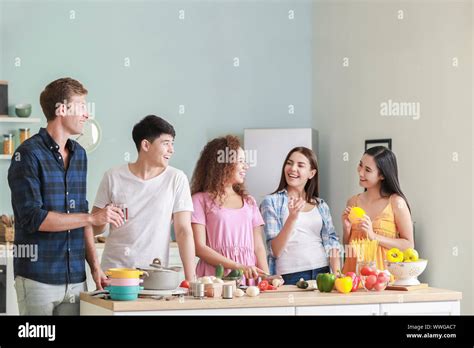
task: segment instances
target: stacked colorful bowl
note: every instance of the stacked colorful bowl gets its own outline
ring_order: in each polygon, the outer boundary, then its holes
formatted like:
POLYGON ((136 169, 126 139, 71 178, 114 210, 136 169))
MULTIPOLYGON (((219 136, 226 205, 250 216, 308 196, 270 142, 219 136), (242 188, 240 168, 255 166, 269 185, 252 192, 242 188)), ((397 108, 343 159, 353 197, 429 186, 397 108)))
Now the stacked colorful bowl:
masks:
POLYGON ((140 277, 144 272, 139 270, 134 269, 124 268, 111 268, 106 273, 110 280, 110 286, 104 288, 109 291, 110 296, 112 300, 124 301, 137 300, 139 291, 144 289, 140 285, 143 281, 140 277))

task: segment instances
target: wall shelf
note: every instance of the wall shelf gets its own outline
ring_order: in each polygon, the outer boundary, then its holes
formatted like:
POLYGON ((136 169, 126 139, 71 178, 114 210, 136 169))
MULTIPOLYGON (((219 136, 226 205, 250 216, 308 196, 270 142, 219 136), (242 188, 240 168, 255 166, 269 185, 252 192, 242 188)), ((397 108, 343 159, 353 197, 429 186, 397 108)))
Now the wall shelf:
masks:
POLYGON ((25 118, 17 117, 12 117, 5 115, 0 115, 0 123, 40 123, 40 118, 33 118, 29 117, 25 118))

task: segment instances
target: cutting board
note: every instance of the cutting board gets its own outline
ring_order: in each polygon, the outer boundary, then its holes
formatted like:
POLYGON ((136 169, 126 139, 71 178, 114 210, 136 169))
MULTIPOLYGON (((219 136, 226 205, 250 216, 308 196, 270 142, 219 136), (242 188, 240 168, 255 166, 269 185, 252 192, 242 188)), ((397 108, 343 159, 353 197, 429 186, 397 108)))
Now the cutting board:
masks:
POLYGON ((418 285, 404 286, 398 286, 390 285, 386 287, 386 290, 394 290, 405 291, 409 291, 421 289, 429 287, 427 283, 422 283, 418 285))
POLYGON ((311 291, 318 290, 315 288, 311 288, 303 289, 299 288, 295 285, 283 285, 274 291, 268 291, 269 293, 274 292, 300 292, 311 291))

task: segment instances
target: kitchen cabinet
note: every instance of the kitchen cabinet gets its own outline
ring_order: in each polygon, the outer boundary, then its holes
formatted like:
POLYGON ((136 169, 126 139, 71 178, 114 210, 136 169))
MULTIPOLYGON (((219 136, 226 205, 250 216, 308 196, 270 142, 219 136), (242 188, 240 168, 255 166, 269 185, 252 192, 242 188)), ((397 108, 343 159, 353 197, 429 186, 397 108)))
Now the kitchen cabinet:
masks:
POLYGON ((367 304, 365 305, 342 305, 322 306, 318 306, 296 307, 296 315, 380 315, 380 306, 377 304, 367 304))
POLYGON ((438 302, 408 303, 389 303, 380 305, 380 314, 383 315, 460 315, 460 301, 440 301, 438 302))

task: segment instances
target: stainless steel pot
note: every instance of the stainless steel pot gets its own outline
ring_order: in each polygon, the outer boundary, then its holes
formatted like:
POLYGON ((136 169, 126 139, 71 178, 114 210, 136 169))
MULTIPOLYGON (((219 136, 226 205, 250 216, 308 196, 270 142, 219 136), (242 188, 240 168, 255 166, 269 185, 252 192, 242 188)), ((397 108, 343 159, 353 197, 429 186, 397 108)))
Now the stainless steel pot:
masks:
POLYGON ((143 286, 145 290, 172 290, 177 288, 180 283, 180 275, 181 267, 174 267, 168 268, 161 265, 160 259, 156 258, 150 266, 150 268, 138 268, 146 272, 142 275, 143 281, 143 286))

